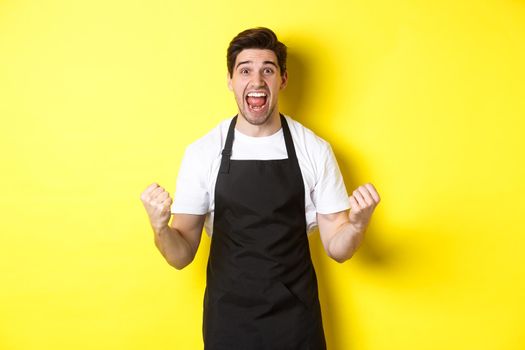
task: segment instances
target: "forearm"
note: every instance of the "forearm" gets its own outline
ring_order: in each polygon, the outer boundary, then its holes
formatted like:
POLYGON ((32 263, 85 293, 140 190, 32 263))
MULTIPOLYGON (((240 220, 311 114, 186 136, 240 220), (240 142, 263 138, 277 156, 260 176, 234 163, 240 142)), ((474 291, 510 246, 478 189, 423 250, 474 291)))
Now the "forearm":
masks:
POLYGON ((155 244, 168 263, 172 266, 178 269, 181 269, 190 264, 194 257, 194 255, 190 245, 183 237, 178 230, 169 226, 165 226, 159 229, 157 228, 153 228, 154 234, 155 244))
POLYGON ((358 229, 349 222, 343 224, 330 240, 328 248, 328 255, 333 259, 340 263, 350 259, 357 250, 363 240, 366 228, 358 229))

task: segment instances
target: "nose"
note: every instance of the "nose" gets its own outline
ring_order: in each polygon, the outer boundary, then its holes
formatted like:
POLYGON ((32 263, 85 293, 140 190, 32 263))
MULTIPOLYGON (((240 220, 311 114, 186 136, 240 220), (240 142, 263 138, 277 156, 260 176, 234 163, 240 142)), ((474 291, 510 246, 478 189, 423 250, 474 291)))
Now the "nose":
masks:
POLYGON ((255 72, 253 78, 252 82, 255 88, 256 87, 262 87, 266 84, 265 83, 263 76, 260 72, 255 72))

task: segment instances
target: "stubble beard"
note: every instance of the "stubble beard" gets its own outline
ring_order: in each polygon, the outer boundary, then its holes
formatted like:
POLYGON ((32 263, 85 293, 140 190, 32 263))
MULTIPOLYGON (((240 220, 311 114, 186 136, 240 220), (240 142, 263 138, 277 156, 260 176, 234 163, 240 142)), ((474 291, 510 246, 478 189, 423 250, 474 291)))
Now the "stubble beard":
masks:
POLYGON ((252 119, 248 117, 249 113, 246 113, 246 107, 245 109, 243 104, 243 108, 240 108, 240 113, 239 113, 246 121, 252 125, 254 125, 258 126, 263 125, 268 122, 268 121, 275 111, 276 105, 273 106, 269 108, 267 114, 262 118, 252 119))

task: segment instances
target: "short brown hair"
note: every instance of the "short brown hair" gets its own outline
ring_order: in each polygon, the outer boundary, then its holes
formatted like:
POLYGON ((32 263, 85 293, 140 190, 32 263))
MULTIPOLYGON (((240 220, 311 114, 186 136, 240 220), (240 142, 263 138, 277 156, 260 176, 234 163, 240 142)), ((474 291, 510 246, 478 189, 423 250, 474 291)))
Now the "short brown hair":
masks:
POLYGON ((281 42, 277 38, 276 34, 270 29, 263 27, 258 27, 256 28, 248 29, 241 32, 231 41, 227 50, 227 66, 230 77, 232 77, 234 65, 238 54, 243 50, 252 48, 259 49, 267 49, 272 51, 275 53, 281 73, 281 77, 286 71, 286 67, 287 47, 281 42))

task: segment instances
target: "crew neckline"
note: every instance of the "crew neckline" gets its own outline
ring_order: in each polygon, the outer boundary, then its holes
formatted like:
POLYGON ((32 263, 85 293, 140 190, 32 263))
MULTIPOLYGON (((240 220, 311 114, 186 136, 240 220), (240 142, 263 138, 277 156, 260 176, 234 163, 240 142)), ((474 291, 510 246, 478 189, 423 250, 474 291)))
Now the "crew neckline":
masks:
POLYGON ((236 139, 237 138, 239 138, 247 140, 254 142, 267 142, 272 140, 276 138, 280 138, 283 134, 283 130, 282 127, 274 133, 270 135, 266 136, 250 136, 243 133, 235 128, 234 130, 236 139))

